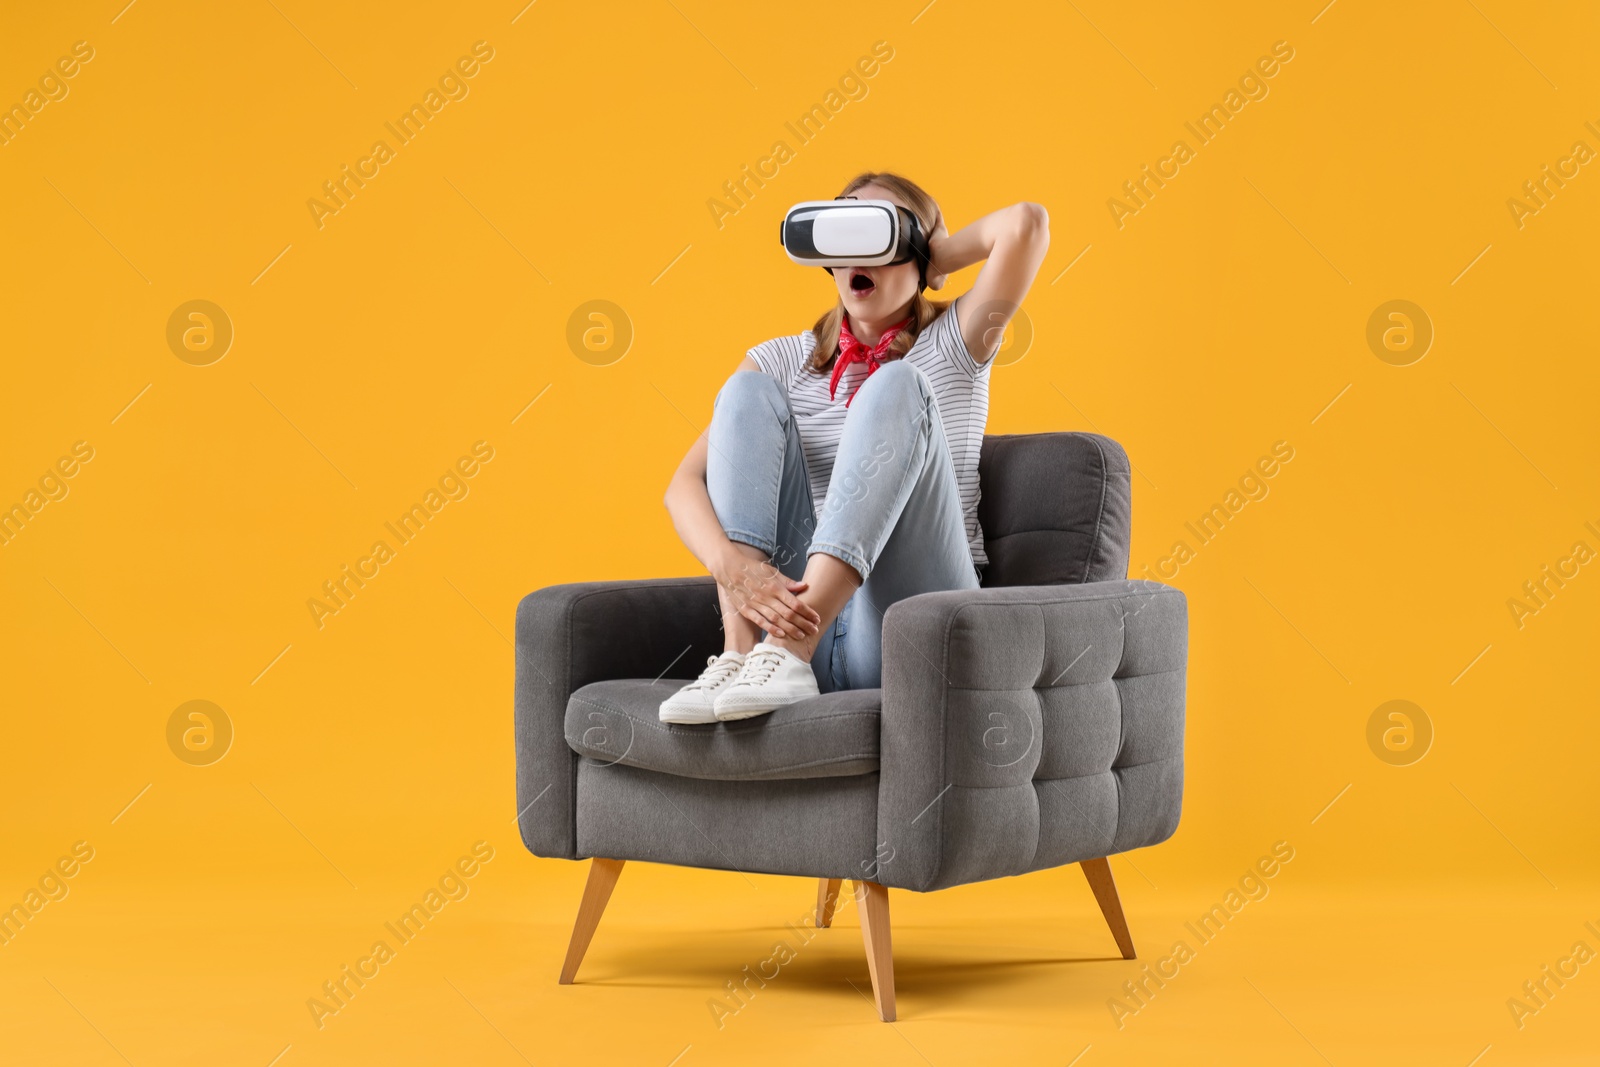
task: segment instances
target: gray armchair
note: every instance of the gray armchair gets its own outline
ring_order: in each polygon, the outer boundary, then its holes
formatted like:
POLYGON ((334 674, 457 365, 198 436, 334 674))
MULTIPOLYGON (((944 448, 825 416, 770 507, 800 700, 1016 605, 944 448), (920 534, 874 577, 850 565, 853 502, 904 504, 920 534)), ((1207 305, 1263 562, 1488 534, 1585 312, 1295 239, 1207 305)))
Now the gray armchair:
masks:
POLYGON ((560 980, 571 983, 625 860, 818 878, 817 926, 827 927, 843 879, 854 882, 878 1012, 887 1021, 895 1017, 887 889, 929 891, 1079 862, 1125 959, 1135 954, 1106 857, 1166 840, 1177 829, 1182 797, 1187 607, 1183 593, 1155 582, 1127 579, 1131 491, 1127 456, 1114 441, 1089 433, 987 436, 982 453, 980 519, 990 560, 981 590, 920 595, 893 605, 885 617, 882 688, 824 694, 758 718, 712 725, 667 725, 657 721, 658 704, 723 646, 716 596, 711 578, 579 583, 542 589, 521 601, 517 619, 515 730, 519 823, 525 845, 537 856, 593 861, 560 980))

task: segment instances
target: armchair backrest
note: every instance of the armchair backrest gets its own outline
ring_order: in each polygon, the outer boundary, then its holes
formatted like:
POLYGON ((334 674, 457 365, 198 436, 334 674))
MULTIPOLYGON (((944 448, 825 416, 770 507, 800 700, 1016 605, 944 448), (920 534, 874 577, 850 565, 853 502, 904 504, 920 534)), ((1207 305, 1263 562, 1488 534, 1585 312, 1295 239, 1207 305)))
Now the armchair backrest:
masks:
POLYGON ((1082 583, 1125 579, 1128 571, 1131 515, 1130 465, 1126 453, 1117 442, 1096 433, 1056 432, 1019 435, 986 435, 979 460, 981 495, 978 512, 989 560, 982 583, 985 587, 1082 583))

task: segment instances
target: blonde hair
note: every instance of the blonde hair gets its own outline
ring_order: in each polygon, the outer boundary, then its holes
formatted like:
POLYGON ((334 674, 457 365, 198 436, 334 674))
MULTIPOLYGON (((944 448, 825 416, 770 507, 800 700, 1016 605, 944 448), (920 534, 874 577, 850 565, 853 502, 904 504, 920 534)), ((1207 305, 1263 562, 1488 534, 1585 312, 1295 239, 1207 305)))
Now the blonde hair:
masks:
MULTIPOLYGON (((894 193, 919 220, 924 234, 931 235, 939 222, 939 209, 931 196, 915 183, 896 174, 884 172, 863 172, 848 182, 839 195, 845 196, 873 183, 894 193)), ((811 330, 816 342, 810 361, 811 368, 818 372, 826 370, 838 354, 840 327, 846 313, 842 299, 818 319, 811 330)), ((929 300, 919 291, 912 299, 909 324, 893 339, 887 354, 890 359, 905 356, 921 332, 946 310, 948 303, 929 300)), ((870 345, 877 339, 862 338, 870 345)))

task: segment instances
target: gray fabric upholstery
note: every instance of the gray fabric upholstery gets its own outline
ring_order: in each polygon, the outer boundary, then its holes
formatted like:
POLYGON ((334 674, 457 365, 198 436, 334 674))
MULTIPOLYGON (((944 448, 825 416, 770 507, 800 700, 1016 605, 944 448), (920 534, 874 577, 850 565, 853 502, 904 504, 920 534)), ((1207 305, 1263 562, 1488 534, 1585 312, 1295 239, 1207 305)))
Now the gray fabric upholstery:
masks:
POLYGON ((886 615, 878 837, 891 851, 878 882, 926 891, 1050 867, 1157 843, 1173 834, 1180 816, 1188 607, 1183 593, 1152 581, 1123 581, 1083 585, 1028 587, 928 594, 897 603, 886 615))
POLYGON ((879 786, 877 774, 830 778, 732 782, 687 778, 583 759, 577 777, 577 839, 579 854, 756 873, 845 878, 871 877, 879 786))
POLYGON ((704 577, 621 582, 594 582, 554 586, 532 593, 520 602, 517 615, 514 720, 519 823, 525 845, 536 855, 575 858, 576 771, 578 758, 565 739, 564 720, 571 693, 592 682, 619 677, 657 677, 670 668, 693 678, 707 657, 722 649, 721 624, 713 579, 704 577))
POLYGON ((981 490, 979 518, 990 563, 983 575, 984 587, 1095 582, 1122 579, 1127 575, 1131 521, 1131 486, 1127 453, 1114 441, 1096 433, 1063 432, 1042 434, 985 436, 979 467, 981 490))
POLYGON ((712 724, 666 724, 659 721, 659 704, 683 684, 680 679, 637 679, 594 682, 572 694, 565 720, 565 737, 572 750, 601 764, 618 764, 681 776, 713 780, 761 780, 830 777, 866 774, 878 770, 880 689, 849 690, 817 696, 755 718, 712 724))
POLYGON ((1181 810, 1188 608, 1182 592, 1153 582, 1127 580, 1130 487, 1127 457, 1116 443, 1092 433, 987 437, 979 466, 984 490, 980 510, 990 561, 983 589, 916 596, 890 607, 884 626, 883 689, 831 695, 745 723, 661 728, 654 711, 676 680, 693 677, 723 639, 711 578, 585 583, 544 589, 522 600, 517 619, 515 718, 518 812, 524 843, 536 855, 569 858, 596 856, 768 873, 856 878, 922 891, 1023 873, 1158 843, 1175 832, 1181 810))

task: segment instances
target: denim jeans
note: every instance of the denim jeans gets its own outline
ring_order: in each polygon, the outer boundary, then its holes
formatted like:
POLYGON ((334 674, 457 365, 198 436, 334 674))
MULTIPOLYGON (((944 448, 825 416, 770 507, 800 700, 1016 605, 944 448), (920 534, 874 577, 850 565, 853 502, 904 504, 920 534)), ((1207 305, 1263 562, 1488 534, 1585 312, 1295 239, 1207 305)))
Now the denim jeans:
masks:
POLYGON ((821 638, 811 664, 822 692, 881 686, 883 613, 898 600, 928 592, 978 588, 979 578, 969 549, 955 471, 931 386, 920 370, 898 360, 881 365, 858 389, 849 408, 823 507, 815 510, 798 426, 782 385, 770 374, 748 371, 734 374, 717 396, 708 437, 706 488, 728 539, 760 549, 788 578, 802 578, 808 555, 821 551, 851 565, 866 578, 821 638))

